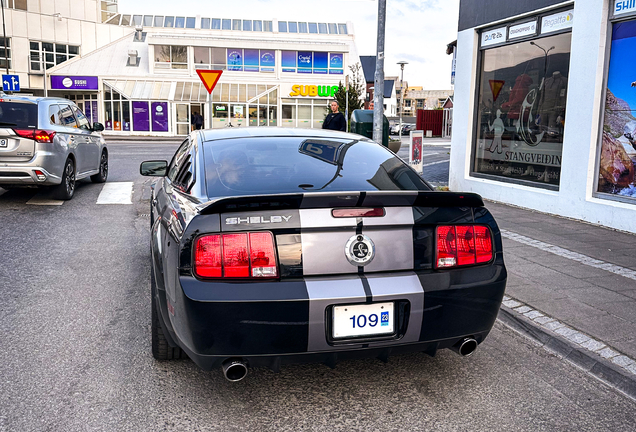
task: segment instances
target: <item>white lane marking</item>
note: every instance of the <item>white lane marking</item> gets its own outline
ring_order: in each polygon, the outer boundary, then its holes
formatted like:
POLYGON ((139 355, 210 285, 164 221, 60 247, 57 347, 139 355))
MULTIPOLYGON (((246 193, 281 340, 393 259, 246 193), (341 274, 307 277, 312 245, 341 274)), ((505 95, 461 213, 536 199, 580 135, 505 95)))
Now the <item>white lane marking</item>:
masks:
POLYGON ((132 204, 133 182, 112 182, 108 183, 105 183, 97 200, 96 204, 132 204))
POLYGON ((567 339, 580 347, 596 354, 612 362, 632 374, 636 374, 636 361, 628 356, 623 354, 618 351, 611 348, 604 342, 593 338, 586 334, 557 320, 542 312, 524 304, 517 300, 508 296, 504 296, 502 306, 505 307, 518 314, 523 315, 538 325, 567 339))
POLYGON ((28 205, 53 206, 60 206, 65 202, 62 200, 57 200, 51 199, 47 197, 50 193, 50 192, 41 191, 34 195, 30 200, 25 203, 28 205))
POLYGON ((426 167, 443 163, 449 163, 449 160, 442 160, 444 161, 439 161, 426 164, 422 165, 422 167, 426 167))
POLYGON ((600 260, 547 243, 536 240, 505 230, 501 230, 502 236, 511 240, 534 247, 539 249, 580 263, 592 267, 601 269, 636 281, 636 271, 600 260))

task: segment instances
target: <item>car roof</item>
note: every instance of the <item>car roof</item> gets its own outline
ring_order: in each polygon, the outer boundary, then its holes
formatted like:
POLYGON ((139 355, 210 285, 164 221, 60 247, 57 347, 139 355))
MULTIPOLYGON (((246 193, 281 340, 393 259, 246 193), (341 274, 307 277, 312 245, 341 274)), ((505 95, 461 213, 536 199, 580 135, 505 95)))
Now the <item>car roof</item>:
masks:
POLYGON ((245 138, 285 137, 292 137, 334 139, 357 140, 371 141, 369 138, 361 135, 337 131, 322 129, 282 128, 284 127, 232 127, 234 128, 211 129, 199 131, 203 137, 203 141, 210 141, 230 139, 245 138))
POLYGON ((54 102, 64 102, 68 103, 73 101, 64 98, 54 97, 25 96, 18 95, 12 94, 13 95, 4 94, 0 94, 0 98, 4 101, 16 101, 31 102, 36 103, 49 101, 54 102))

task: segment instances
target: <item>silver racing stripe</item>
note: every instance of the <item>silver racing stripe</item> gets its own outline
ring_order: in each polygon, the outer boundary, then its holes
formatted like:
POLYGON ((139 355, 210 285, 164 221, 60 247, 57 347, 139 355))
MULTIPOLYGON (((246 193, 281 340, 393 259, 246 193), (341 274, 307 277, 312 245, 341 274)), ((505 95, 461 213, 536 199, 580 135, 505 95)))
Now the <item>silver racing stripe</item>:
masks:
MULTIPOLYGON (((366 299, 364 288, 359 277, 355 276, 341 276, 337 277, 319 277, 305 278, 306 285, 309 298, 309 307, 308 352, 325 351, 332 351, 335 347, 328 345, 326 337, 326 313, 328 306, 336 304, 347 304, 364 303, 366 299)), ((350 349, 353 345, 349 345, 341 349, 350 349)), ((359 344, 353 347, 360 347, 363 345, 359 344)))
MULTIPOLYGON (((308 352, 346 350, 362 348, 363 343, 354 343, 337 346, 329 345, 327 341, 327 325, 326 320, 328 308, 337 305, 357 304, 366 302, 366 297, 362 281, 358 276, 352 276, 346 277, 335 277, 305 278, 309 298, 308 352)), ((382 302, 404 300, 410 301, 410 314, 406 334, 399 341, 395 340, 364 343, 370 347, 378 347, 402 344, 415 343, 419 341, 423 319, 424 297, 424 292, 418 277, 413 273, 406 273, 394 276, 366 275, 371 290, 373 302, 382 302)))

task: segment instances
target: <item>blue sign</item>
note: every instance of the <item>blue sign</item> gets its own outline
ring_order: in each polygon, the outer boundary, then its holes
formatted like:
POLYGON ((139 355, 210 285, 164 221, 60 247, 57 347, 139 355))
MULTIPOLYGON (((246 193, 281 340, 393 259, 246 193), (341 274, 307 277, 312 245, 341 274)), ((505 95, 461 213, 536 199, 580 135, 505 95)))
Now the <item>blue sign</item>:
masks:
POLYGON ((297 71, 300 73, 311 73, 313 65, 313 52, 307 52, 299 51, 297 54, 298 66, 299 70, 297 71))
POLYGON ((243 71, 243 49, 227 49, 227 63, 229 71, 243 71))
POLYGON ((7 91, 18 92, 20 91, 20 87, 19 76, 17 75, 4 75, 3 73, 2 77, 3 85, 3 91, 7 91))
POLYGON ((339 53, 334 53, 330 54, 330 61, 329 68, 332 69, 343 69, 343 54, 339 53))

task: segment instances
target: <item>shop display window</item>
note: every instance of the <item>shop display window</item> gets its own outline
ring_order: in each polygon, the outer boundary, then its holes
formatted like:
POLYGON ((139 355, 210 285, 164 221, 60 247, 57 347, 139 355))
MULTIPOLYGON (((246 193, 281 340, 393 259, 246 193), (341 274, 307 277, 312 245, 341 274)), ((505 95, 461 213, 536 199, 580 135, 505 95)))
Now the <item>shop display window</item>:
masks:
POLYGON ((475 140, 473 150, 473 175, 483 175, 555 189, 559 186, 561 172, 563 139, 570 60, 571 33, 569 32, 488 49, 482 51, 475 140))
POLYGON ((598 163, 598 181, 597 192, 618 197, 636 199, 636 184, 634 164, 636 163, 636 78, 630 70, 633 56, 636 51, 636 20, 614 23, 612 27, 611 49, 606 93, 604 119, 602 137, 599 144, 600 152, 598 163))

